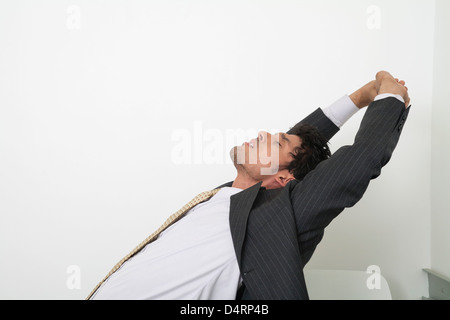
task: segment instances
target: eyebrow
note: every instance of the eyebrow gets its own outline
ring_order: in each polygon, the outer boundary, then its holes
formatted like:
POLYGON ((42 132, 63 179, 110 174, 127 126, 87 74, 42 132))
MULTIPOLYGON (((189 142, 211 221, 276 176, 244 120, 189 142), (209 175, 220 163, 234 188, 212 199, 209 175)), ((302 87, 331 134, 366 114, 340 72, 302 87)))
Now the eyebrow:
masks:
POLYGON ((282 133, 280 135, 283 140, 289 142, 287 143, 291 144, 291 141, 287 138, 286 134, 282 133))
MULTIPOLYGON (((289 140, 285 133, 280 133, 281 138, 286 141, 290 144, 291 144, 291 140, 289 140)), ((290 152, 290 155, 293 157, 295 157, 294 150, 294 152, 290 152)), ((296 148, 295 150, 297 150, 296 148)))

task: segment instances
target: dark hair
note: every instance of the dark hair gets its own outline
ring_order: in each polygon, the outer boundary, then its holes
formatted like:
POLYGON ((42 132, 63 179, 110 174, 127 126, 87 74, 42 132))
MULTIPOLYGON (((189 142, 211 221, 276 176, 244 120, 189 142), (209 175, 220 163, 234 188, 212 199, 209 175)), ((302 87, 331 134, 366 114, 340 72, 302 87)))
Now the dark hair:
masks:
POLYGON ((289 165, 287 169, 292 173, 297 180, 303 180, 306 175, 311 171, 316 168, 317 165, 324 160, 330 158, 331 154, 327 141, 314 126, 304 124, 300 124, 291 129, 289 133, 299 136, 302 141, 302 145, 298 147, 294 150, 294 160, 289 165))

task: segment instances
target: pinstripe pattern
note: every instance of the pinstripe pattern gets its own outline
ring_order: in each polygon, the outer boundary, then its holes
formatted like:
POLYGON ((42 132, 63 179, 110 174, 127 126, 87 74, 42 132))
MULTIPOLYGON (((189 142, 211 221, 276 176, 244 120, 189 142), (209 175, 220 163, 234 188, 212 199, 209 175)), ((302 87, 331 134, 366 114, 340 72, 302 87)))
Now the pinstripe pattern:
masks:
MULTIPOLYGON (((292 181, 284 189, 268 190, 261 188, 261 183, 232 196, 230 204, 230 229, 245 288, 241 299, 308 299, 308 295, 303 270, 323 236, 325 227, 340 213, 347 207, 351 207, 361 199, 371 180, 379 176, 382 167, 387 164, 397 144, 410 109, 405 110, 404 105, 394 98, 387 98, 371 104, 367 110, 352 146, 346 146, 336 151, 330 159, 324 161, 301 181, 292 181)), ((316 126, 328 141, 340 130, 318 109, 298 124, 305 123, 316 126)), ((184 207, 157 231, 144 241, 112 269, 106 278, 117 270, 123 263, 149 243, 155 239, 158 234, 198 202, 194 201, 188 207, 184 207)), ((213 195, 201 196, 200 202, 213 195)), ((230 187, 232 181, 219 187, 230 187)), ((93 294, 101 284, 101 282, 89 296, 93 294)))
MULTIPOLYGON (((324 161, 301 181, 293 181, 284 188, 277 190, 267 190, 259 184, 231 197, 230 218, 230 225, 236 253, 245 286, 242 299, 308 299, 308 295, 302 269, 310 259, 316 247, 323 237, 324 230, 334 218, 346 208, 355 205, 363 196, 371 180, 379 176, 383 166, 387 164, 398 142, 405 121, 410 109, 405 109, 403 104, 393 97, 371 103, 365 114, 353 145, 340 148, 330 159, 324 161)), ((318 109, 301 122, 316 126, 327 140, 340 130, 318 109)))
POLYGON ((287 134, 292 134, 295 130, 296 127, 302 124, 307 124, 315 126, 318 128, 321 134, 326 140, 330 140, 340 129, 333 123, 325 115, 320 108, 319 108, 293 127, 292 129, 287 132, 287 134))

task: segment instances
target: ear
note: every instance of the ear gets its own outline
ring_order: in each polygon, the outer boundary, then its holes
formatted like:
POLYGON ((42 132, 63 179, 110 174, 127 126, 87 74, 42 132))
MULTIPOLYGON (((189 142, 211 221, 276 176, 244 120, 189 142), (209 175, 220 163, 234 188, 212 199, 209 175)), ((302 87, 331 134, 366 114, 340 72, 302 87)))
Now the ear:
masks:
POLYGON ((276 180, 278 184, 282 187, 285 187, 290 181, 295 180, 295 177, 289 172, 285 173, 287 174, 277 175, 276 176, 276 180))
POLYGON ((295 180, 295 179, 294 175, 287 170, 283 170, 270 177, 263 185, 266 189, 277 189, 285 187, 290 181, 295 180))

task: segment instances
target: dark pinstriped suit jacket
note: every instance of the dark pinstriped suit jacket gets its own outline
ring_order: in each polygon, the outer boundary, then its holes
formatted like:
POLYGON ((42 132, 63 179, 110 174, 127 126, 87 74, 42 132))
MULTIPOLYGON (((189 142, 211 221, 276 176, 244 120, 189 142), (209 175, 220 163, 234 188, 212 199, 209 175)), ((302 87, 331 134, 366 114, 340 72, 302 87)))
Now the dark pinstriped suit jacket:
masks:
MULTIPOLYGON (((346 208, 354 206, 363 196, 371 180, 379 176, 382 168, 389 161, 398 141, 409 112, 401 102, 394 98, 387 98, 372 103, 367 109, 357 134, 353 145, 342 147, 333 154, 331 158, 321 163, 301 181, 291 181, 285 188, 274 190, 267 190, 259 183, 231 197, 230 214, 230 224, 232 237, 245 288, 239 298, 268 300, 275 299, 309 299, 303 273, 303 268, 309 260, 324 235, 324 230, 334 218, 346 208)), ((318 109, 298 124, 305 123, 316 126, 328 141, 340 130, 318 109)), ((231 186, 232 182, 222 186, 231 186)))

